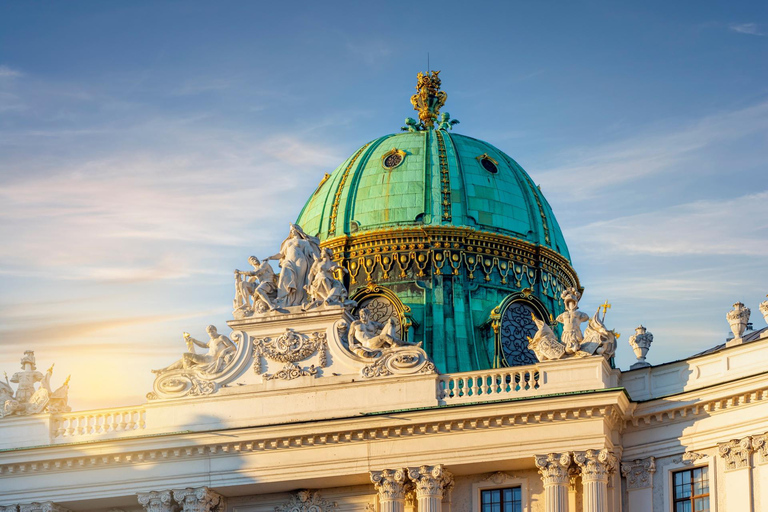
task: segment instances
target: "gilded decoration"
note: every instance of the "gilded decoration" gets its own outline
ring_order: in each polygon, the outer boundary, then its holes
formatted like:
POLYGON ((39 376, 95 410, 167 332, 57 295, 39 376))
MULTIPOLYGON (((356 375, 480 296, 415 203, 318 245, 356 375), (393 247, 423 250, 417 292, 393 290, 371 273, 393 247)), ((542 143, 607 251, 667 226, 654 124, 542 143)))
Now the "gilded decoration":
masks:
POLYGON ((425 128, 432 129, 438 117, 440 109, 445 103, 447 99, 447 94, 440 90, 441 82, 439 76, 440 70, 423 73, 418 73, 417 78, 416 94, 411 97, 411 102, 414 108, 418 113, 418 117, 425 128))
POLYGON ((519 288, 533 288, 537 285, 545 295, 559 301, 562 292, 570 287, 580 288, 578 278, 567 260, 551 249, 506 236, 459 227, 425 227, 417 229, 405 229, 370 231, 357 235, 338 237, 324 241, 320 245, 334 250, 334 258, 349 272, 350 288, 367 283, 393 281, 442 275, 464 275, 470 280, 477 280, 519 288))
POLYGON ((368 310, 373 320, 379 322, 383 322, 391 318, 395 320, 397 327, 397 333, 403 340, 407 340, 408 332, 413 323, 411 315, 411 308, 403 303, 393 291, 385 287, 380 286, 374 283, 369 283, 366 287, 356 292, 353 298, 358 304, 354 312, 356 316, 360 309, 364 308, 368 310))
POLYGON ((451 207, 451 197, 450 174, 447 159, 446 147, 443 135, 440 131, 436 131, 435 134, 438 145, 438 156, 441 179, 441 200, 442 220, 448 222, 452 220, 451 207))
POLYGON ((396 168, 401 165, 404 161, 406 156, 406 152, 400 149, 392 148, 392 149, 383 154, 381 158, 381 163, 384 168, 388 170, 392 170, 396 168))
POLYGON ((336 230, 336 223, 341 196, 346 182, 348 178, 350 171, 359 157, 370 144, 369 142, 363 146, 354 154, 345 168, 335 194, 334 200, 330 217, 329 233, 332 237, 336 230))

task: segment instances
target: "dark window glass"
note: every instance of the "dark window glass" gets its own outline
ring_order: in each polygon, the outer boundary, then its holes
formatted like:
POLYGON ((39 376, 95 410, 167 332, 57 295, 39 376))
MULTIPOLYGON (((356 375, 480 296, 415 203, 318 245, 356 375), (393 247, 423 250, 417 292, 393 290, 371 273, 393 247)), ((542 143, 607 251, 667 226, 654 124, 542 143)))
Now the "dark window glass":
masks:
POLYGON ((528 337, 534 338, 537 328, 531 317, 532 309, 528 306, 519 302, 513 302, 505 311, 501 321, 500 338, 504 358, 509 366, 518 366, 536 364, 538 360, 532 350, 528 348, 528 337))
POLYGON ((511 488, 485 490, 481 491, 481 512, 522 512, 522 508, 521 487, 515 487, 511 488))
POLYGON ((393 168, 397 166, 402 162, 403 158, 401 154, 397 153, 392 153, 385 158, 384 162, 384 166, 389 169, 393 168))
POLYGON ((486 158, 482 158, 481 160, 481 164, 484 168, 486 170, 489 172, 494 174, 498 172, 498 170, 496 166, 490 159, 486 158))
POLYGON ((701 467, 676 472, 673 474, 674 512, 710 512, 709 501, 708 467, 701 467))

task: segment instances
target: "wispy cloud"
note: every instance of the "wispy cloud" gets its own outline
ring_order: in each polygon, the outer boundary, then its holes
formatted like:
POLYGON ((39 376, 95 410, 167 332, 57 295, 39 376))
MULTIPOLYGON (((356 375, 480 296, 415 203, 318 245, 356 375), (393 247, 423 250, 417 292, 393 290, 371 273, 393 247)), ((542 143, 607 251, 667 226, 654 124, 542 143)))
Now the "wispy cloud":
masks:
POLYGON ((22 76, 23 74, 21 71, 11 68, 5 65, 0 65, 0 79, 5 78, 17 78, 22 76))
POLYGON ((758 24, 754 23, 742 23, 740 24, 734 23, 729 24, 729 29, 738 33, 759 36, 764 36, 766 35, 760 28, 758 24))
POLYGON ((693 254, 722 255, 747 255, 756 256, 768 254, 768 190, 728 200, 698 201, 646 213, 616 218, 606 221, 594 222, 571 231, 571 239, 584 251, 594 254, 609 252, 613 254, 680 255, 693 254))
POLYGON ((606 190, 646 177, 680 169, 686 173, 699 157, 701 151, 712 146, 758 133, 768 134, 768 101, 742 109, 712 115, 684 126, 655 127, 646 134, 603 145, 578 148, 560 154, 556 159, 562 163, 536 173, 536 177, 546 192, 552 192, 560 201, 586 201, 605 193, 606 190))

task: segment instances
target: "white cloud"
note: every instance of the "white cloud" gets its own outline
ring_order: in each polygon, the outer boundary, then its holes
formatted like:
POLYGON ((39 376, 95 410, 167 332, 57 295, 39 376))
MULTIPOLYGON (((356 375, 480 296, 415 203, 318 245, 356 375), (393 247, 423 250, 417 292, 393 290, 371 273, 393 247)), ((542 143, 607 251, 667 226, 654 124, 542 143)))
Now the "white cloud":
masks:
POLYGON ((22 72, 11 68, 5 65, 0 65, 0 78, 17 78, 23 76, 22 72))
POLYGON ((768 254, 768 190, 731 199, 698 201, 662 209, 647 213, 615 218, 607 221, 596 222, 571 230, 569 234, 574 246, 592 255, 608 252, 614 254, 677 255, 696 254, 721 255, 749 255, 756 256, 768 254))
POLYGON ((762 36, 766 35, 760 29, 756 23, 744 23, 740 24, 734 23, 729 24, 729 29, 736 32, 744 34, 762 36))

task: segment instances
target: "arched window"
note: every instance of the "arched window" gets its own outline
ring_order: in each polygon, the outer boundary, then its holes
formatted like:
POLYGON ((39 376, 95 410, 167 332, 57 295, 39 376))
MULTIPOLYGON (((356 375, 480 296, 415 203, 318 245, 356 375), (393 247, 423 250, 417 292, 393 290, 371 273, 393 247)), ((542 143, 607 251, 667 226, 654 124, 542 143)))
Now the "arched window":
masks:
POLYGON ((537 327, 532 318, 532 314, 539 318, 547 318, 548 314, 544 306, 529 294, 518 293, 508 296, 492 314, 492 319, 496 338, 495 345, 495 366, 520 366, 534 364, 538 361, 533 351, 528 348, 528 337, 533 338, 537 331, 537 327))

